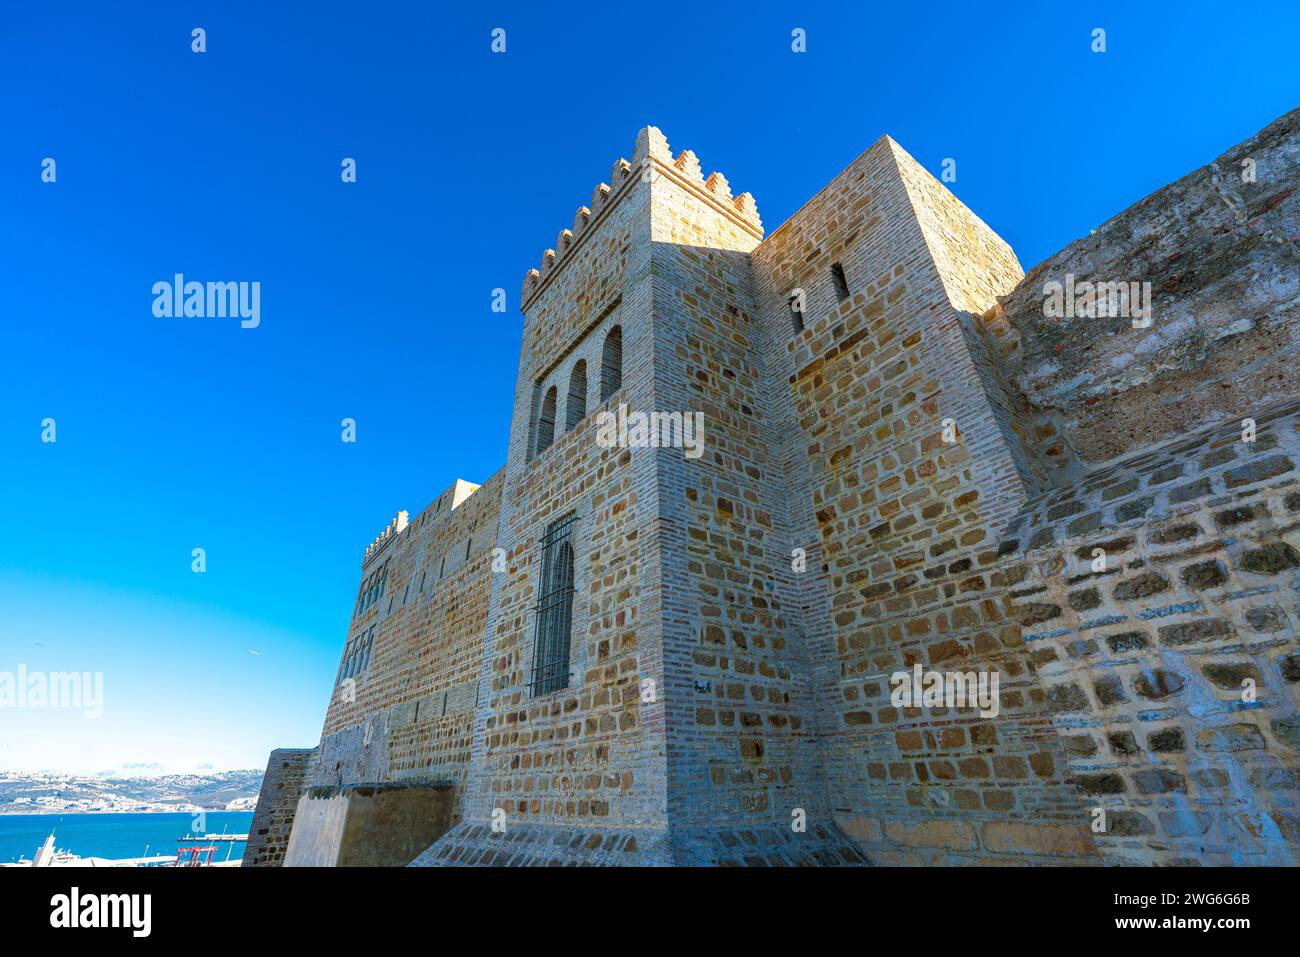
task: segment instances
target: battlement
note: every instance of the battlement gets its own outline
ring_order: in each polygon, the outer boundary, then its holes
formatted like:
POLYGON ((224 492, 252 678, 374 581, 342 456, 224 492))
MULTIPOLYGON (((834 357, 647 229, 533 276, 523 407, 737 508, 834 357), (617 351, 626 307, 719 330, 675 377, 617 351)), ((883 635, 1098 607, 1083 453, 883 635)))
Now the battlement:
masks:
POLYGON ((561 229, 554 247, 544 250, 539 266, 526 272, 521 290, 521 306, 525 309, 549 282, 550 278, 572 258, 569 254, 579 246, 638 180, 649 182, 656 169, 718 208, 760 239, 764 235, 754 196, 747 192, 733 196, 728 180, 721 172, 714 171, 704 177, 696 153, 685 149, 674 158, 665 135, 655 126, 646 126, 638 132, 631 161, 621 156, 611 169, 610 183, 599 183, 594 190, 590 206, 580 206, 575 214, 572 228, 561 229))
POLYGON ((398 511, 394 518, 366 549, 363 560, 363 567, 368 564, 402 531, 407 527, 409 518, 407 510, 398 511))

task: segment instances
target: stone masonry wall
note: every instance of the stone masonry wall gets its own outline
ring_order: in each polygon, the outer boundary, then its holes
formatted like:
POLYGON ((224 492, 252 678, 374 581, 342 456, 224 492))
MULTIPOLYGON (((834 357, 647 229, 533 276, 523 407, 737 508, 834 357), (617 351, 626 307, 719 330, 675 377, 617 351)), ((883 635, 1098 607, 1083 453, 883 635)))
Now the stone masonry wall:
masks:
POLYGON ((808 548, 808 571, 802 578, 808 644, 818 685, 820 745, 832 815, 876 863, 1049 862, 1095 855, 1066 772, 1066 759, 1005 602, 997 555, 1000 534, 1031 490, 1035 467, 1013 444, 1019 427, 971 327, 976 317, 1019 281, 1019 267, 1004 244, 888 138, 877 143, 756 249, 753 258, 765 328, 776 348, 772 379, 783 384, 786 476, 791 500, 793 544, 808 548), (973 709, 894 708, 887 678, 920 662, 926 669, 997 670, 1002 686, 1001 714, 982 720, 973 709), (794 288, 803 288, 809 303, 803 332, 794 333, 787 299, 794 288), (831 274, 835 262, 842 266, 849 294, 841 300, 831 274), (944 419, 951 419, 960 442, 944 442, 944 419))
POLYGON ((1205 166, 1143 199, 1037 266, 1002 304, 998 351, 1024 398, 1026 414, 1041 431, 1044 454, 1066 478, 1162 440, 1185 437, 1210 422, 1242 418, 1296 393, 1295 370, 1300 343, 1300 110, 1294 110, 1205 166), (1075 282, 1150 283, 1153 319, 1147 328, 1134 328, 1130 318, 1071 314, 1060 318, 1044 315, 1045 284, 1075 282))
MULTIPOLYGON (((476 490, 462 482, 447 490, 402 529, 370 551, 362 570, 363 590, 375 574, 385 575, 383 592, 368 608, 360 598, 327 715, 312 783, 313 788, 423 782, 455 786, 458 800, 469 766, 478 675, 487 621, 493 552, 502 483, 499 473, 476 490), (363 648, 369 642, 368 666, 349 678, 345 677, 348 649, 363 648)), ((453 808, 453 820, 459 816, 458 802, 453 808)))
POLYGON ((1201 169, 1156 192, 1038 266, 977 325, 1024 421, 1032 425, 1032 454, 1048 463, 1049 484, 1027 502, 1002 544, 1004 575, 1032 669, 1042 683, 1099 851, 1108 864, 1297 864, 1297 801, 1300 797, 1295 658, 1296 400, 1300 385, 1294 374, 1300 327, 1300 111, 1293 111, 1201 169), (1152 291, 1150 323, 1076 310, 1062 317, 1044 315, 1048 282, 1150 282, 1152 291))
POLYGON ((297 807, 312 772, 316 753, 314 749, 278 749, 271 752, 261 786, 242 861, 243 867, 277 867, 282 865, 294 822, 297 807))
MULTIPOLYGON (((506 571, 494 576, 491 633, 481 672, 474 759, 466 822, 431 847, 416 863, 529 862, 575 841, 587 857, 609 851, 601 836, 629 828, 634 839, 619 843, 616 859, 628 863, 663 861, 666 856, 662 705, 641 704, 641 679, 661 680, 654 638, 658 631, 658 553, 653 462, 624 449, 597 446, 596 413, 626 403, 642 406, 652 390, 648 186, 627 160, 620 160, 573 222, 524 283, 525 322, 498 537, 506 553, 506 571), (573 512, 574 592, 568 687, 548 694, 532 694, 542 538, 551 522, 573 512), (616 326, 622 333, 622 387, 601 401, 601 368, 604 343, 616 326), (535 454, 537 404, 552 386, 558 394, 553 445, 535 454), (586 369, 585 415, 569 428, 570 382, 579 361, 586 369), (494 812, 506 830, 492 831, 494 812)), ((642 137, 632 162, 640 163, 647 148, 642 137)))
POLYGON ((884 137, 765 240, 754 201, 648 127, 523 283, 525 322, 507 465, 435 535, 427 513, 375 542, 362 577, 387 568, 389 595, 354 622, 345 656, 376 627, 371 676, 352 701, 332 702, 314 783, 326 804, 357 781, 447 780, 457 796, 451 826, 415 864, 1211 864, 1300 862, 1300 660, 1294 623, 1300 612, 1300 393, 1295 378, 1300 110, 1205 167, 1141 202, 1023 277, 1012 250, 893 141, 884 137), (542 537, 552 520, 573 513, 575 590, 568 688, 539 696, 531 689, 542 537), (1155 322, 1136 329, 1128 318, 1044 317, 1044 283, 1150 280, 1155 322), (703 412, 703 450, 601 447, 596 412, 703 412), (998 714, 967 706, 894 706, 889 678, 911 668, 998 676, 998 714), (437 615, 407 603, 452 535, 477 543, 437 615), (616 328, 622 333, 622 387, 601 401, 602 348, 616 328), (536 450, 544 395, 556 390, 554 443, 536 450), (504 550, 495 574, 477 548, 481 537, 504 550))
POLYGON ((1255 442, 1243 441, 1240 423, 1227 424, 1123 460, 1068 488, 1047 493, 1028 503, 1004 550, 1016 560, 1005 573, 1035 669, 1043 681, 1082 798, 1105 816, 1096 839, 1108 864, 1300 864, 1300 710, 1296 707, 1300 662, 1295 626, 1300 558, 1300 403, 1261 411, 1255 442))
POLYGON ((668 712, 668 804, 675 863, 862 862, 850 839, 837 831, 827 811, 818 751, 811 670, 802 630, 783 515, 787 498, 774 416, 768 411, 766 342, 757 317, 749 253, 762 235, 753 217, 740 215, 733 206, 730 185, 717 174, 706 182, 692 153, 675 163, 662 141, 666 170, 653 180, 652 230, 656 348, 655 410, 702 414, 703 436, 691 456, 680 448, 635 450, 634 454, 657 456, 664 532, 662 575, 668 596, 664 615, 665 695, 668 712), (811 822, 806 830, 791 828, 797 814, 811 822))

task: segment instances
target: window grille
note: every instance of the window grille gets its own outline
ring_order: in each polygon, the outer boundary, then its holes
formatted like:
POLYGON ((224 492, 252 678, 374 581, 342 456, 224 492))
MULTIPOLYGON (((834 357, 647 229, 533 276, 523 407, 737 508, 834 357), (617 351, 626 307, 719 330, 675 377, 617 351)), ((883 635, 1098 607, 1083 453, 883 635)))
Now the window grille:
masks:
POLYGON ((541 544, 541 582, 536 610, 536 632, 532 681, 533 696, 543 695, 568 687, 570 679, 569 671, 574 580, 574 558, 572 537, 576 516, 571 514, 551 523, 541 544))

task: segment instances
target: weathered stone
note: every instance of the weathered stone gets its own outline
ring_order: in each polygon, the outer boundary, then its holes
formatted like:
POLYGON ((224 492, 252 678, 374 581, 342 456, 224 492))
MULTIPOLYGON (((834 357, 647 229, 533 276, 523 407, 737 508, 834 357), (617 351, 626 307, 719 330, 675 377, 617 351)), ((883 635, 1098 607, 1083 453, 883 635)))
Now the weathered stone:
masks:
POLYGON ((1146 496, 1125 503, 1117 507, 1115 511, 1116 520, 1122 523, 1142 517, 1150 510, 1154 503, 1154 497, 1146 496))
POLYGON ((981 835, 985 848, 998 853, 1031 854, 1054 856, 1064 855, 1073 856, 1091 852, 1094 848, 1089 829, 1083 825, 1039 824, 1027 822, 990 822, 983 825, 981 835))
POLYGON ((1243 681, 1250 680, 1257 685, 1263 679, 1259 669, 1250 663, 1221 663, 1202 666, 1202 672, 1212 683, 1221 688, 1237 690, 1241 689, 1243 681))
POLYGON ((1024 626, 1029 626, 1051 620, 1058 617, 1062 614, 1060 607, 1056 605, 1044 603, 1031 603, 1017 607, 1017 620, 1024 626))
POLYGON ((1135 736, 1131 731, 1110 732, 1108 737, 1111 753, 1119 755, 1131 755, 1139 753, 1140 749, 1135 736))
POLYGON ((1281 670, 1283 678, 1289 682, 1295 682, 1300 681, 1300 652, 1285 655, 1280 661, 1281 670))
POLYGON ((1283 718, 1273 719, 1270 723, 1270 728, 1274 736, 1290 747, 1300 749, 1300 714, 1292 714, 1283 718))
POLYGON ((1235 632, 1230 622, 1223 619, 1201 619, 1196 621, 1166 626, 1157 629, 1160 642, 1167 645, 1176 646, 1224 639, 1234 636, 1235 632))
POLYGON ((1184 522, 1159 527, 1151 534, 1151 541, 1157 544, 1170 544, 1194 538, 1202 532, 1196 523, 1184 522))
POLYGON ((1128 698, 1118 675, 1104 675, 1094 679, 1094 691, 1103 707, 1126 702, 1128 698))
POLYGON ((1183 732, 1180 728, 1174 727, 1164 729, 1154 732, 1148 736, 1147 743, 1150 750, 1157 753, 1178 752, 1184 750, 1185 744, 1183 732))
POLYGON ((1121 837, 1147 835, 1155 833, 1155 825, 1145 816, 1135 811, 1108 811, 1106 815, 1106 824, 1105 833, 1114 836, 1121 837))
POLYGON ((1120 654, 1136 651, 1149 646, 1149 637, 1143 632, 1126 632, 1106 637, 1107 644, 1113 654, 1120 654))
POLYGON ((1213 559, 1187 566, 1180 570, 1180 580, 1189 587, 1196 590, 1204 590, 1220 586, 1228 580, 1226 569, 1221 562, 1213 559))
POLYGON ((1184 679, 1176 673, 1165 669, 1155 668, 1145 672, 1135 679, 1133 683, 1134 691, 1142 697, 1153 700, 1159 700, 1170 696, 1179 694, 1184 688, 1184 679))
POLYGON ((1049 709, 1054 712, 1081 711, 1088 710, 1090 704, 1084 691, 1077 684, 1069 684, 1065 685, 1056 685, 1049 688, 1047 692, 1047 698, 1049 709))
POLYGON ((1162 574, 1150 572, 1122 582, 1115 586, 1112 595, 1116 601, 1130 601, 1150 596, 1168 590, 1170 586, 1169 580, 1162 574))
POLYGON ((1067 752, 1073 755, 1087 757, 1096 753, 1098 749, 1095 741, 1089 735, 1067 735, 1063 739, 1067 752))
POLYGON ((1242 467, 1225 472, 1225 486, 1230 489, 1263 481, 1285 473, 1294 469, 1294 463, 1285 456, 1278 455, 1254 461, 1242 467))
POLYGON ((1083 611, 1098 607, 1101 603, 1100 591, 1094 587, 1071 593, 1068 597, 1068 604, 1074 611, 1083 611))
POLYGON ((1243 570, 1260 574, 1275 574, 1300 565, 1300 556, 1292 546, 1283 542, 1275 542, 1262 547, 1245 551, 1241 557, 1240 566, 1243 570))
POLYGON ((1142 794, 1154 794, 1186 790, 1186 782, 1182 773, 1169 768, 1153 768, 1136 771, 1132 776, 1135 787, 1142 794))
POLYGON ((1210 495, 1211 487, 1208 479, 1203 478, 1176 488, 1169 492, 1169 500, 1171 504, 1179 504, 1210 495))
POLYGON ((1202 751, 1221 752, 1235 752, 1247 750, 1258 750, 1266 747, 1263 736, 1255 724, 1239 723, 1210 728, 1198 733, 1196 739, 1197 748, 1202 751))
POLYGON ((1248 609, 1245 614, 1246 621, 1251 628, 1257 632, 1270 633, 1281 631, 1289 627, 1289 620, 1282 608, 1276 605, 1267 605, 1248 609))
POLYGON ((1081 794, 1088 795, 1117 794, 1122 793, 1127 789, 1122 776, 1116 773, 1080 774, 1076 780, 1076 787, 1081 794))
POLYGON ((1214 519, 1217 525, 1222 528, 1229 528, 1252 520, 1257 517, 1256 508, 1249 506, 1241 506, 1225 510, 1215 514, 1214 519))

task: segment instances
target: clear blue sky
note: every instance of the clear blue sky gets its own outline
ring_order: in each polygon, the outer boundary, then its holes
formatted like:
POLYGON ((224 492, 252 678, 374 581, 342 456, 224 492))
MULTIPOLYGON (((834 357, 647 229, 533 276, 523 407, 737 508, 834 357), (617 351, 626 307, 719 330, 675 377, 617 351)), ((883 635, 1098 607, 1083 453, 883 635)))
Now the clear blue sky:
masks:
POLYGON ((315 744, 356 590, 362 549, 400 507, 418 511, 458 476, 479 482, 503 464, 520 339, 519 282, 647 122, 754 196, 771 230, 884 132, 935 173, 946 156, 957 160, 956 194, 1008 241, 1026 269, 1153 190, 1198 167, 1297 104, 1297 5, 1180 3, 967 4, 714 3, 664 7, 604 2, 578 8, 541 4, 238 3, 9 4, 0 27, 0 275, 8 323, 0 368, 0 667, 105 672, 104 716, 96 721, 54 712, 0 712, 0 768, 96 771, 137 763, 172 768, 261 766, 270 747, 315 744), (191 279, 260 281, 261 327, 243 331, 235 320, 155 319, 151 286, 179 271, 191 279), (357 159, 358 183, 340 183, 341 158, 357 159), (358 443, 340 442, 341 418, 357 419, 358 443), (191 573, 191 548, 207 549, 208 572, 191 573), (490 53, 492 28, 507 29, 507 53, 490 53), (489 310, 494 287, 508 291, 509 313, 489 310), (190 30, 206 28, 208 52, 192 54, 190 30), (43 418, 57 420, 57 444, 40 443, 43 418), (1107 53, 1090 52, 1092 28, 1107 30, 1107 53), (40 182, 42 158, 57 160, 57 183, 40 182), (793 28, 806 29, 808 53, 790 52, 793 28))

